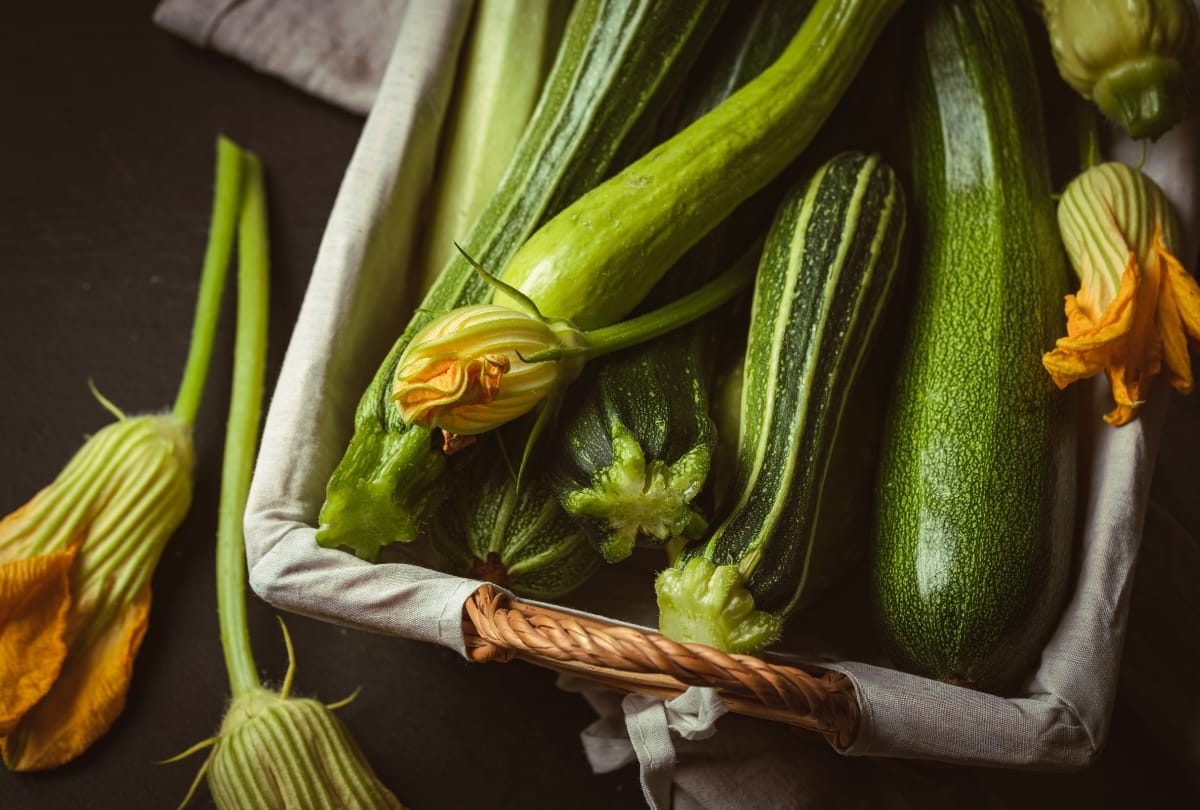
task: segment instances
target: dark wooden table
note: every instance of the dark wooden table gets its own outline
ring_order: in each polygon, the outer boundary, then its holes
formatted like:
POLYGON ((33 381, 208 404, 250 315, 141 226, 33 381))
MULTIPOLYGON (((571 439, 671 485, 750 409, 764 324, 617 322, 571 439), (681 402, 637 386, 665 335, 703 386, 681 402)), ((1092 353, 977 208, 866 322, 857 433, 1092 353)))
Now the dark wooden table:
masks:
MULTIPOLYGON (((269 382, 278 369, 334 197, 363 121, 223 57, 191 47, 151 25, 152 0, 118 3, 21 3, 8 10, 0 34, 4 118, 0 144, 0 515, 16 507, 54 477, 85 437, 111 419, 87 391, 89 376, 104 395, 131 413, 165 408, 172 402, 183 366, 207 229, 215 136, 224 132, 261 155, 268 172, 273 268, 269 382)), ((634 767, 598 777, 588 769, 577 734, 595 717, 580 697, 556 690, 552 673, 523 663, 470 665, 449 651, 408 640, 368 635, 293 616, 288 619, 299 659, 297 691, 331 702, 362 686, 358 700, 339 712, 385 783, 415 810, 513 808, 630 808, 644 806, 634 767)), ((196 435, 198 458, 196 493, 190 515, 169 544, 155 575, 152 622, 137 661, 126 710, 110 731, 83 757, 53 772, 18 776, 0 769, 0 806, 6 810, 173 807, 183 796, 202 760, 155 764, 215 732, 228 690, 217 631, 213 558, 219 471, 232 341, 230 295, 196 435)), ((1162 806, 1183 787, 1183 779, 1119 706, 1109 749, 1095 769, 1080 775, 955 774, 948 781, 979 778, 993 788, 1002 807, 1162 806)), ((250 622, 263 679, 279 681, 287 664, 272 609, 250 596, 250 622)), ((203 788, 194 806, 212 806, 203 788)))

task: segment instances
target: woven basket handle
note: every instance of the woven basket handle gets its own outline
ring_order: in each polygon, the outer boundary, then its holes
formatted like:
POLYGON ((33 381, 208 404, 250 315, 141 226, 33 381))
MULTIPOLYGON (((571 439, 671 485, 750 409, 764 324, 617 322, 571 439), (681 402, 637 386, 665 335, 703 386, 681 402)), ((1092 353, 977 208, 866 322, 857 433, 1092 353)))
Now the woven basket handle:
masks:
POLYGON ((770 663, 752 656, 727 654, 701 644, 679 644, 656 633, 590 619, 538 605, 520 602, 489 586, 481 586, 465 604, 463 629, 468 654, 475 661, 507 661, 515 657, 560 671, 575 673, 615 688, 667 697, 675 696, 691 685, 716 687, 731 711, 775 720, 822 734, 832 745, 842 749, 852 743, 860 717, 852 683, 845 675, 833 671, 811 672, 791 666, 770 663))

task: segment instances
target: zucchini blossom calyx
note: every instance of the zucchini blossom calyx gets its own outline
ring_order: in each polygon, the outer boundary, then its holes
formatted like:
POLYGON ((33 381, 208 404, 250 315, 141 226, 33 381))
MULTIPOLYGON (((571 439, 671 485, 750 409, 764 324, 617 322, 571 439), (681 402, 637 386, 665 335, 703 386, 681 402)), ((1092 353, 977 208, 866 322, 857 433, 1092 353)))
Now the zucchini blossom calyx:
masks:
POLYGON ((1132 420, 1148 394, 1152 381, 1165 368, 1168 380, 1180 393, 1189 393, 1193 386, 1189 349, 1200 350, 1200 288, 1178 259, 1178 227, 1174 211, 1162 190, 1145 173, 1121 163, 1111 162, 1092 167, 1073 180, 1064 193, 1058 209, 1059 228, 1070 260, 1081 284, 1078 293, 1066 296, 1067 336, 1058 340, 1055 349, 1043 356, 1043 363, 1059 388, 1104 371, 1110 380, 1115 407, 1104 420, 1119 427, 1132 420))

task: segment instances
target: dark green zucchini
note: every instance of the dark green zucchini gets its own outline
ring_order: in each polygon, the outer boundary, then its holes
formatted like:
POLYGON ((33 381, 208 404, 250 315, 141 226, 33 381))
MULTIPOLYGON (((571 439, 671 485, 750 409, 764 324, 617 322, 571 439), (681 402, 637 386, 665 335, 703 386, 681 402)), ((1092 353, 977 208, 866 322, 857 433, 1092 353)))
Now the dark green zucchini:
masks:
POLYGON ((905 199, 894 172, 875 156, 844 152, 828 161, 786 198, 768 235, 756 282, 744 371, 738 460, 729 511, 707 541, 685 548, 674 566, 661 573, 656 581, 662 633, 675 640, 705 643, 726 651, 745 652, 761 648, 778 637, 784 618, 835 575, 842 555, 836 530, 820 523, 822 498, 848 396, 880 318, 898 264, 905 223, 905 199))
POLYGON ((581 527, 563 511, 545 476, 538 471, 522 477, 520 488, 506 454, 499 446, 503 432, 498 431, 481 437, 470 458, 456 472, 454 489, 429 522, 428 535, 440 561, 438 567, 449 573, 498 584, 524 597, 546 600, 561 597, 584 583, 604 562, 581 527))
POLYGON ((1067 592, 1075 484, 1072 390, 1058 391, 1040 362, 1058 334, 1067 279, 1063 251, 1055 227, 1049 163, 1034 63, 1022 19, 1011 0, 942 0, 922 8, 909 107, 913 118, 916 282, 914 303, 885 436, 880 482, 874 577, 883 634, 897 665, 932 678, 992 691, 1008 690, 1032 666, 1057 619, 1067 592))
MULTIPOLYGON (((576 0, 559 51, 532 118, 497 191, 462 242, 465 252, 493 272, 503 267, 537 227, 609 174, 618 164, 628 145, 651 127, 666 100, 682 80, 724 8, 727 0, 576 0)), ((455 252, 383 362, 357 405, 353 438, 327 484, 326 498, 320 512, 317 542, 328 547, 342 547, 372 561, 387 544, 415 539, 429 514, 447 493, 446 458, 437 437, 424 427, 406 427, 391 398, 396 365, 411 340, 434 316, 460 306, 489 300, 493 292, 461 253, 455 252)))
POLYGON ((564 508, 584 528, 606 560, 615 563, 629 556, 640 537, 665 542, 679 536, 697 540, 707 528, 707 521, 691 504, 707 480, 715 436, 708 410, 707 381, 701 356, 704 333, 690 326, 596 364, 595 373, 575 384, 579 397, 564 407, 555 449, 553 486, 564 508))

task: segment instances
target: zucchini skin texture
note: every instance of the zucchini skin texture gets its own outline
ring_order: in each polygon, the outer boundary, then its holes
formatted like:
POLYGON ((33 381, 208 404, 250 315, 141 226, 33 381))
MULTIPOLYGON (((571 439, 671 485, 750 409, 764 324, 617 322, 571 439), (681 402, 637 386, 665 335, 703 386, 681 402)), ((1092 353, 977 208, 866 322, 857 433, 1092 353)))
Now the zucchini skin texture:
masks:
POLYGON ((662 633, 682 641, 700 641, 732 652, 751 652, 774 641, 785 619, 845 569, 847 538, 820 519, 840 428, 854 384, 882 316, 899 264, 906 219, 905 197, 896 174, 876 155, 848 152, 833 157, 786 197, 768 234, 755 286, 745 360, 737 466, 728 512, 707 541, 684 548, 673 567, 661 573, 656 581, 662 633))
POLYGON ((617 562, 629 556, 640 537, 665 542, 680 535, 697 540, 708 525, 703 516, 690 505, 707 480, 716 436, 709 410, 707 373, 702 354, 707 337, 691 325, 598 363, 576 384, 560 418, 560 439, 555 442, 553 486, 563 506, 587 533, 608 562, 617 562))
POLYGON ((1008 690, 1031 667, 1057 620, 1069 585, 1075 490, 1075 442, 1073 391, 1058 391, 1041 366, 1041 356, 1057 337, 1067 277, 1053 213, 1049 162, 1035 70, 1023 23, 1011 1, 945 0, 924 6, 913 76, 914 187, 917 279, 912 317, 885 433, 873 573, 883 636, 894 660, 906 669, 932 678, 993 692, 1008 690))
MULTIPOLYGON (((497 272, 538 226, 603 179, 652 125, 659 108, 682 80, 724 10, 727 0, 576 0, 559 51, 531 119, 499 187, 462 243, 467 252, 491 272, 497 272)), ((350 445, 327 483, 316 539, 321 546, 346 548, 364 559, 375 560, 385 545, 413 540, 447 492, 445 477, 449 466, 436 438, 428 429, 405 426, 390 393, 397 364, 413 336, 435 316, 456 307, 489 301, 493 291, 464 257, 455 252, 380 365, 358 403, 350 445)))

